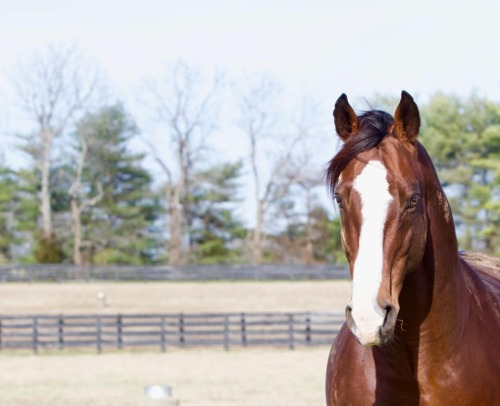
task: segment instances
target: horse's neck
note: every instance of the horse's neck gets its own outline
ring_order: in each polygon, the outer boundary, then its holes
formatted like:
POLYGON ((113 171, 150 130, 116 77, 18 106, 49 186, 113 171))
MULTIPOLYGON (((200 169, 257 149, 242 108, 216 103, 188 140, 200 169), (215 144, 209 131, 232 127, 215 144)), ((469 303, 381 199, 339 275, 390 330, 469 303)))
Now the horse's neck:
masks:
POLYGON ((464 270, 458 255, 458 247, 452 215, 448 202, 433 169, 426 175, 433 181, 428 185, 426 204, 427 208, 428 226, 425 252, 421 263, 415 271, 407 275, 400 300, 402 313, 401 318, 405 321, 404 316, 408 319, 409 324, 412 324, 417 337, 447 336, 452 342, 455 338, 454 333, 459 334, 461 327, 461 313, 466 297, 467 287, 465 283, 464 270))
POLYGON ((421 265, 421 270, 425 279, 428 296, 431 301, 429 311, 433 317, 446 317, 450 319, 458 311, 457 306, 464 287, 462 269, 458 254, 458 248, 454 224, 447 200, 439 184, 437 184, 435 195, 429 200, 428 215, 428 226, 426 250, 421 265))
POLYGON ((430 189, 433 189, 433 193, 428 197, 428 205, 427 214, 428 218, 427 245, 423 261, 424 266, 433 268, 434 272, 434 290, 438 289, 440 291, 452 288, 463 279, 460 274, 460 265, 458 253, 458 247, 454 222, 449 204, 445 195, 436 177, 430 189))

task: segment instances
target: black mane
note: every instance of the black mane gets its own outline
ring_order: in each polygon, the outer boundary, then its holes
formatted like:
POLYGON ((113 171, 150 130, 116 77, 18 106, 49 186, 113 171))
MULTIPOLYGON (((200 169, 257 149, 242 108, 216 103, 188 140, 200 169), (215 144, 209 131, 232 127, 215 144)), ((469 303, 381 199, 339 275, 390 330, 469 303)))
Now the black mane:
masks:
POLYGON ((360 153, 371 149, 377 146, 387 134, 390 126, 394 123, 393 117, 388 113, 378 110, 371 110, 358 117, 360 121, 357 133, 351 135, 347 140, 341 149, 329 163, 326 173, 326 180, 331 194, 333 195, 337 186, 339 177, 341 173, 349 163, 353 159, 360 153))

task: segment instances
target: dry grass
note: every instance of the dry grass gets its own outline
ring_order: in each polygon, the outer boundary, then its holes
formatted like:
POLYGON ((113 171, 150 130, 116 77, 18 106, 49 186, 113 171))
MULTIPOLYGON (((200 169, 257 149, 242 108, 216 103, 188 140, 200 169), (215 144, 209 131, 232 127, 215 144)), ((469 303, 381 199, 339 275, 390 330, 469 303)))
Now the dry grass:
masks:
POLYGON ((63 314, 84 313, 90 314, 97 313, 113 314, 122 313, 218 312, 263 311, 343 311, 350 298, 350 281, 305 281, 303 282, 207 282, 133 283, 89 283, 0 284, 0 314, 23 314, 38 313, 63 314), (98 292, 105 292, 107 307, 103 307, 97 296, 98 292))
POLYGON ((21 356, 0 356, 0 404, 16 406, 69 405, 139 405, 145 403, 144 387, 153 384, 169 384, 173 390, 173 397, 179 400, 181 405, 219 406, 230 405, 246 406, 255 405, 324 405, 324 376, 329 348, 322 347, 295 351, 279 349, 253 349, 225 352, 221 350, 179 350, 169 353, 110 353, 99 356, 82 354, 67 355, 21 356))
MULTIPOLYGON (((144 387, 153 384, 170 384, 181 405, 220 406, 231 405, 324 405, 324 376, 329 347, 309 348, 300 347, 293 352, 282 348, 238 349, 225 352, 221 349, 177 349, 168 353, 152 352, 106 352, 100 356, 90 352, 55 351, 37 356, 24 352, 0 353, 0 405, 145 405, 144 387)), ((189 282, 171 283, 12 284, 0 285, 0 314, 53 313, 129 313, 255 311, 342 311, 350 296, 349 281, 326 281, 322 282, 272 282, 264 283, 242 282, 193 283, 189 282), (108 305, 104 308, 97 298, 97 293, 102 291, 106 294, 108 305)))

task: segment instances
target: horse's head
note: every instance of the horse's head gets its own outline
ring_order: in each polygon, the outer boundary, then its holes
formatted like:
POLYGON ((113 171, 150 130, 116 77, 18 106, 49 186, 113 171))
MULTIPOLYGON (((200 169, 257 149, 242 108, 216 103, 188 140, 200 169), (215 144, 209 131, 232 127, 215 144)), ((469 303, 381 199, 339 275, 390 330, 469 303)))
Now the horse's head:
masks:
POLYGON ((352 289, 352 300, 346 309, 347 324, 362 345, 376 345, 385 343, 392 337, 399 309, 399 297, 406 274, 414 270, 423 257, 426 235, 425 195, 424 178, 418 162, 417 139, 420 123, 418 108, 410 95, 403 91, 401 100, 393 117, 382 111, 370 111, 358 117, 349 104, 346 96, 342 95, 336 103, 334 112, 335 124, 338 135, 344 142, 344 146, 332 160, 328 169, 328 182, 338 204, 341 221, 341 237, 353 280, 352 289))

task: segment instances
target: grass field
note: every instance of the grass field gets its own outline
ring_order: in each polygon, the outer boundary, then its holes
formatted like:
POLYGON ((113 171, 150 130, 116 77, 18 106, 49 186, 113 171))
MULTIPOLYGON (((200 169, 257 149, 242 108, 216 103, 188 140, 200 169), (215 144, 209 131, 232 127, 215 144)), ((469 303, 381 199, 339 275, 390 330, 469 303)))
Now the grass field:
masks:
POLYGON ((180 400, 181 405, 219 406, 234 405, 250 406, 261 405, 324 405, 324 379, 328 348, 321 347, 294 351, 279 349, 251 349, 225 352, 217 349, 176 351, 169 353, 109 353, 99 356, 91 354, 51 355, 36 356, 30 355, 0 355, 0 404, 12 406, 43 405, 140 405, 145 403, 144 387, 153 384, 171 385, 173 392, 173 397, 180 400))
MULTIPOLYGON (((231 405, 324 405, 324 377, 329 348, 323 347, 309 348, 299 347, 294 351, 281 348, 259 348, 237 349, 226 352, 218 348, 175 350, 164 353, 158 352, 110 351, 98 356, 92 352, 51 351, 35 356, 27 352, 0 352, 0 405, 147 405, 143 391, 146 385, 159 384, 172 386, 175 398, 180 400, 180 405, 220 406, 231 405)), ((0 285, 0 314, 52 313, 101 313, 106 314, 127 313, 259 311, 342 311, 350 296, 349 282, 343 281, 308 282, 224 282, 136 283, 8 284, 0 285), (98 291, 106 294, 107 306, 103 306, 97 298, 98 291)))
POLYGON ((350 281, 304 281, 300 282, 169 282, 151 283, 54 283, 34 284, 24 283, 0 284, 0 314, 22 314, 41 313, 60 314, 85 313, 89 314, 100 313, 106 314, 129 313, 211 312, 270 311, 343 311, 350 298, 350 281), (107 305, 104 307, 96 295, 100 292, 104 292, 107 305))

